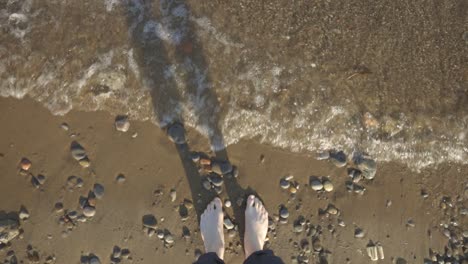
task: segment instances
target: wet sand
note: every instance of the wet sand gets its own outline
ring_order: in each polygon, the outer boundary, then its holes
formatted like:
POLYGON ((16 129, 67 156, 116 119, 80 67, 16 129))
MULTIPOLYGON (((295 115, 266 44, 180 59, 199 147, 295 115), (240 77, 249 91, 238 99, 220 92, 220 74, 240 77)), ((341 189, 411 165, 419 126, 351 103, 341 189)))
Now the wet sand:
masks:
MULTIPOLYGON (((17 212, 22 205, 30 212, 29 220, 21 222, 22 236, 11 241, 11 247, 0 250, 0 260, 5 259, 9 250, 13 250, 17 258, 27 264, 27 246, 31 245, 40 254, 40 264, 49 256, 56 256, 56 263, 79 263, 81 256, 92 253, 98 256, 102 263, 110 263, 112 248, 116 246, 130 249, 132 261, 123 259, 121 263, 192 263, 196 249, 204 250, 198 230, 196 210, 189 210, 189 218, 182 222, 178 209, 184 199, 192 199, 198 195, 192 193, 176 148, 163 131, 149 122, 131 121, 130 131, 123 133, 114 128, 114 117, 105 112, 88 112, 72 111, 64 116, 53 116, 38 103, 30 99, 20 100, 0 98, 0 211, 17 212), (55 202, 63 202, 65 209, 80 211, 78 201, 80 195, 86 196, 96 182, 105 186, 105 195, 96 205, 96 215, 84 223, 80 223, 64 237, 65 226, 59 224, 60 215, 53 210, 55 202), (166 229, 173 234, 175 241, 173 248, 166 248, 156 236, 148 237, 142 229, 142 217, 147 214, 154 214, 158 221, 158 228, 166 229), (33 187, 28 177, 18 174, 18 163, 24 156, 32 161, 31 174, 46 176, 46 182, 38 189, 33 187), (91 163, 90 168, 82 168, 70 154, 70 142, 77 140, 86 150, 91 163), (67 178, 73 175, 83 178, 84 187, 70 191, 66 186, 67 178), (117 185, 115 178, 120 172, 126 176, 126 182, 117 185), (184 225, 192 232, 190 239, 181 238, 184 225), (177 191, 177 199, 172 203, 169 193, 172 188, 177 191), (70 126, 69 132, 60 127, 64 121, 70 126), (154 190, 162 190, 163 194, 160 198, 154 195, 154 190)), ((238 184, 243 188, 258 193, 272 217, 282 203, 289 209, 290 216, 287 224, 277 224, 275 239, 270 231, 270 248, 287 263, 293 263, 290 257, 297 257, 300 250, 293 245, 305 239, 312 245, 311 237, 304 231, 298 234, 293 233, 293 222, 301 215, 314 226, 322 227, 321 244, 327 253, 327 263, 372 263, 365 251, 369 241, 381 242, 386 257, 378 263, 406 263, 423 263, 423 259, 429 258, 429 248, 441 253, 448 240, 442 233, 441 223, 449 223, 452 216, 465 231, 468 226, 467 215, 460 215, 460 211, 468 206, 465 188, 467 183, 468 165, 446 164, 417 173, 398 163, 378 163, 376 179, 362 183, 368 190, 362 195, 346 192, 345 181, 349 180, 345 168, 338 168, 328 161, 317 161, 313 154, 288 152, 250 141, 242 141, 227 148, 230 161, 239 168, 238 184), (310 176, 330 177, 335 189, 329 193, 318 193, 307 186, 310 176), (289 192, 280 188, 279 180, 286 175, 293 175, 300 186, 295 199, 291 199, 289 192), (339 209, 340 215, 319 215, 319 209, 325 209, 331 203, 339 209), (453 209, 441 209, 441 199, 445 196, 451 198, 453 209), (354 238, 355 227, 365 230, 365 238, 354 238), (347 226, 338 226, 338 219, 342 219, 347 226), (429 195, 424 199, 420 190, 425 190, 429 195), (406 224, 411 218, 414 222, 414 228, 406 224), (329 225, 334 231, 329 233, 329 225)), ((226 237, 226 244, 233 250, 225 252, 226 263, 242 263, 243 249, 238 246, 239 234, 232 238, 226 237)), ((209 153, 208 142, 193 131, 187 131, 190 150, 209 153)), ((309 264, 320 261, 312 253, 309 264)), ((223 201, 228 197, 225 189, 220 196, 223 201)), ((233 218, 232 208, 226 208, 227 214, 233 218)), ((194 201, 197 210, 205 206, 194 201)))

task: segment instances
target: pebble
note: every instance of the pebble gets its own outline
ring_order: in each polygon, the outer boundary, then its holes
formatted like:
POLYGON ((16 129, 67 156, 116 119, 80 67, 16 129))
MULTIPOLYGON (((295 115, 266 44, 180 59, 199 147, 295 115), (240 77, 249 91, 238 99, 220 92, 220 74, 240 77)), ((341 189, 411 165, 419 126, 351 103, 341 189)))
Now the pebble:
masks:
POLYGON ((208 179, 204 178, 202 181, 202 186, 207 190, 211 190, 212 187, 210 181, 208 179))
POLYGON ((39 184, 43 185, 45 183, 46 179, 47 178, 43 175, 39 175, 38 174, 37 179, 39 183, 39 184))
POLYGON ((214 189, 215 191, 218 195, 222 193, 222 189, 223 190, 221 186, 215 186, 214 189))
POLYGON ((79 165, 83 167, 84 168, 88 168, 90 166, 90 162, 88 158, 85 158, 79 161, 79 165))
POLYGON ((55 202, 54 208, 57 213, 62 212, 63 210, 63 203, 59 202, 57 202, 56 204, 55 202))
POLYGON ((324 186, 323 185, 321 181, 317 179, 315 179, 310 182, 310 184, 311 188, 316 191, 318 191, 322 190, 324 186))
POLYGON ((297 223, 295 225, 294 223, 293 229, 295 233, 299 233, 303 231, 303 226, 301 224, 297 223))
POLYGON ((283 189, 288 189, 290 186, 290 182, 287 180, 283 178, 280 180, 280 187, 283 189))
POLYGON ((293 194, 297 193, 297 188, 294 186, 290 186, 289 191, 292 195, 293 194))
POLYGON ((338 214, 338 210, 335 206, 331 205, 329 205, 326 211, 328 213, 332 215, 334 215, 338 214))
POLYGON ((465 230, 463 233, 463 237, 466 238, 468 238, 468 230, 465 230))
POLYGON ((224 182, 222 177, 219 175, 213 174, 209 176, 208 179, 213 185, 218 187, 222 186, 224 182))
POLYGON ((174 123, 168 128, 168 132, 167 132, 170 139, 170 140, 176 144, 182 144, 186 143, 185 135, 185 131, 183 127, 180 123, 174 123))
POLYGON ((233 229, 234 228, 234 224, 232 222, 229 218, 225 218, 224 221, 224 227, 229 230, 233 229))
POLYGON ((320 151, 322 152, 318 152, 316 156, 316 159, 319 160, 325 160, 330 158, 330 152, 328 151, 320 151))
POLYGON ((163 239, 164 237, 164 232, 161 230, 157 230, 156 232, 157 236, 159 239, 163 239))
POLYGON ((236 233, 237 232, 233 229, 229 229, 231 230, 228 230, 228 237, 232 238, 235 237, 236 233))
POLYGON ((40 187, 40 183, 38 179, 34 176, 32 176, 31 179, 31 185, 32 183, 33 187, 38 188, 40 187))
POLYGON ((66 123, 62 123, 60 126, 63 130, 68 131, 69 129, 69 125, 66 123))
POLYGON ((94 183, 93 191, 96 197, 96 198, 101 199, 103 198, 104 194, 104 189, 103 185, 102 185, 98 183, 96 183, 95 185, 94 183))
POLYGON ((237 167, 235 166, 233 166, 232 172, 232 176, 233 174, 234 178, 238 178, 239 174, 239 171, 237 167))
POLYGON ((354 233, 354 237, 357 238, 363 238, 365 236, 365 232, 360 228, 356 228, 354 233))
POLYGON ((360 170, 352 168, 348 170, 348 176, 352 178, 352 180, 354 183, 358 183, 361 179, 362 178, 362 174, 360 170))
POLYGON ((172 244, 174 243, 174 239, 172 235, 170 234, 166 234, 164 237, 164 241, 168 244, 172 244))
POLYGON ((188 209, 192 209, 193 207, 193 202, 191 200, 185 199, 184 200, 184 206, 188 209))
POLYGON ((126 181, 126 177, 122 174, 120 174, 116 176, 116 182, 120 184, 124 183, 126 181))
POLYGON ((19 213, 19 219, 23 220, 23 221, 28 219, 30 215, 28 211, 27 211, 25 207, 21 206, 19 213))
POLYGON ((120 247, 116 246, 113 247, 112 257, 115 258, 120 258, 121 256, 121 251, 120 247))
POLYGON ((147 230, 147 233, 148 237, 152 237, 156 232, 154 229, 150 228, 147 230))
POLYGON ((157 224, 157 221, 154 215, 148 214, 149 215, 144 215, 142 219, 143 225, 145 227, 152 228, 156 228, 157 224))
POLYGON ((406 225, 408 226, 406 227, 415 227, 415 223, 414 220, 410 219, 408 220, 406 225))
POLYGON ((280 217, 284 219, 287 219, 289 217, 289 213, 287 208, 283 206, 282 206, 279 211, 280 217))
POLYGON ((95 207, 89 206, 85 206, 83 210, 83 215, 89 218, 94 216, 96 212, 95 207))
POLYGON ((231 201, 227 199, 226 201, 225 199, 224 205, 226 208, 230 208, 232 206, 231 201))
POLYGON ((341 219, 338 220, 338 225, 342 227, 345 227, 346 226, 344 221, 341 219))
POLYGON ((95 256, 91 257, 89 260, 89 264, 101 264, 100 259, 95 256))
POLYGON ((130 127, 130 123, 127 116, 121 115, 120 115, 116 117, 115 122, 115 127, 117 131, 126 132, 128 131, 130 127))
POLYGON ((74 141, 71 144, 70 149, 72 157, 76 160, 79 161, 87 157, 85 150, 78 142, 74 141))
POLYGON ((173 203, 176 199, 177 195, 175 190, 173 188, 170 192, 171 203, 172 201, 173 203))
POLYGON ((332 183, 330 182, 332 181, 326 180, 325 180, 323 184, 323 187, 326 192, 331 192, 334 188, 332 183))
POLYGON ((346 154, 342 151, 338 151, 340 152, 336 152, 330 153, 330 158, 334 165, 338 167, 343 167, 345 166, 347 162, 347 158, 346 154))
POLYGON ((199 153, 195 152, 194 152, 192 153, 191 154, 191 158, 194 163, 195 163, 199 162, 201 157, 199 153))
POLYGON ((130 250, 128 249, 122 249, 121 252, 121 257, 125 259, 128 259, 130 256, 130 250))
POLYGON ((26 158, 22 158, 20 162, 20 168, 25 171, 28 171, 30 168, 32 164, 30 160, 26 158))
POLYGON ((362 174, 366 179, 370 180, 374 178, 376 173, 376 163, 374 160, 370 159, 362 158, 364 159, 360 159, 357 164, 359 169, 361 170, 362 174))

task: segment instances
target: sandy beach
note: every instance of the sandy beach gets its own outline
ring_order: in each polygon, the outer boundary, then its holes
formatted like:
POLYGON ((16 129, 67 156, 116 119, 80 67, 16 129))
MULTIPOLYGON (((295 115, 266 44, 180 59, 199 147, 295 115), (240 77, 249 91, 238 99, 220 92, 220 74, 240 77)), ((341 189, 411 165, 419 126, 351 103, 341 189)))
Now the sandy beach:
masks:
MULTIPOLYGON (((188 174, 191 161, 168 138, 165 132, 148 122, 131 121, 128 132, 116 131, 114 117, 105 112, 89 112, 73 111, 63 116, 54 116, 38 103, 28 99, 20 100, 0 98, 0 177, 0 210, 3 216, 9 213, 17 216, 22 206, 27 212, 27 217, 19 221, 20 234, 8 243, 1 246, 0 257, 8 262, 15 257, 19 263, 79 263, 83 256, 95 255, 104 263, 112 263, 112 253, 115 246, 129 251, 118 260, 124 263, 192 263, 203 246, 199 232, 197 214, 216 193, 203 188, 200 179, 188 174), (81 217, 80 196, 87 197, 96 183, 105 188, 101 197, 93 200, 96 211, 92 217, 81 217), (85 149, 90 166, 84 169, 70 154, 70 145, 75 140, 85 149), (154 233, 144 229, 142 219, 144 215, 153 215, 157 221, 154 233), (32 162, 26 173, 20 173, 19 164, 23 157, 32 162), (171 233, 173 241, 158 238, 160 230, 171 233), (80 179, 80 184, 70 183, 70 175, 80 179), (181 213, 181 206, 189 209, 186 216, 181 213), (31 177, 42 180, 40 184, 33 184, 31 177), (63 209, 56 208, 56 203, 63 203, 63 209), (124 174, 125 181, 116 178, 124 174), (175 191, 176 197, 171 197, 171 190, 175 191)), ((225 208, 225 213, 237 227, 231 231, 225 230, 227 249, 225 259, 227 263, 242 263, 243 251, 238 230, 242 230, 242 219, 236 218, 237 199, 251 193, 257 193, 264 202, 275 226, 268 233, 268 246, 287 263, 298 263, 298 256, 306 256, 308 263, 372 263, 366 252, 369 242, 381 244, 386 257, 378 263, 423 263, 438 253, 462 258, 466 256, 467 200, 467 180, 468 165, 444 164, 417 173, 398 163, 378 163, 375 179, 358 182, 366 189, 363 195, 347 191, 346 182, 350 180, 346 167, 339 168, 327 160, 317 161, 314 153, 292 153, 250 141, 242 141, 227 148, 228 160, 238 168, 238 177, 225 179, 219 198, 232 201, 232 208, 225 208), (332 192, 314 191, 309 185, 310 176, 325 177, 333 184, 332 192), (295 195, 280 187, 280 179, 290 175, 297 186, 295 195), (288 208, 289 214, 286 224, 276 220, 280 207, 288 208), (301 218, 305 220, 304 229, 295 226, 301 218), (362 230, 362 237, 355 238, 357 228, 362 230)), ((187 139, 190 153, 195 152, 214 157, 205 139, 188 128, 187 139)))

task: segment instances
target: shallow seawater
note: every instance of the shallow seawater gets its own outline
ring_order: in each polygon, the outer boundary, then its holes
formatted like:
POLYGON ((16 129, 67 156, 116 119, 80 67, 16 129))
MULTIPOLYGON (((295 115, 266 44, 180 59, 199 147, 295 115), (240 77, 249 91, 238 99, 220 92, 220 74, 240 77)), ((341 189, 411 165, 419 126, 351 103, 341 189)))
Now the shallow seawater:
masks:
MULTIPOLYGON (((392 57, 404 58, 408 55, 378 55, 366 66, 343 59, 347 43, 360 42, 359 35, 346 29, 325 31, 313 28, 308 30, 317 34, 296 36, 292 32, 280 31, 282 19, 245 28, 241 15, 234 20, 236 7, 218 8, 212 5, 180 0, 145 1, 141 0, 57 1, 10 0, 0 5, 0 26, 3 32, 0 38, 0 96, 20 98, 28 96, 42 103, 54 114, 63 115, 73 109, 92 111, 105 110, 115 114, 128 114, 132 119, 149 120, 162 127, 178 120, 207 136, 216 150, 244 139, 256 139, 263 143, 297 152, 313 152, 326 149, 343 149, 350 155, 355 151, 367 153, 379 161, 399 161, 416 170, 443 162, 467 163, 468 153, 468 93, 464 77, 454 78, 427 64, 414 74, 404 70, 392 72, 394 78, 388 78, 385 66, 374 63, 388 58, 389 65, 419 65, 418 59, 395 62, 392 57), (437 83, 436 78, 448 79, 437 83)), ((327 28, 340 23, 317 18, 317 25, 327 28)), ((365 45, 377 47, 389 40, 377 37, 365 45)), ((259 21, 266 20, 253 9, 245 10, 259 21)), ((467 49, 463 47, 446 52, 459 53, 467 49)))

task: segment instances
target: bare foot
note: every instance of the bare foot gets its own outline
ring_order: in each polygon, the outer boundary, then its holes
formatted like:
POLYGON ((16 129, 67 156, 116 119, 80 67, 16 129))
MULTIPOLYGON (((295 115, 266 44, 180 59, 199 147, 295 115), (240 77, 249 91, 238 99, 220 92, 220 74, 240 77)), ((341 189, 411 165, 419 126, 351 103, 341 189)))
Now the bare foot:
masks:
POLYGON ((248 196, 247 204, 245 214, 245 231, 244 242, 246 260, 252 253, 263 249, 264 244, 266 237, 268 229, 268 213, 264 207, 261 201, 253 195, 248 196))
POLYGON ((220 198, 215 198, 207 207, 201 217, 200 227, 202 238, 204 242, 205 248, 205 253, 213 252, 217 254, 220 259, 224 259, 224 247, 223 218, 222 204, 220 198))

